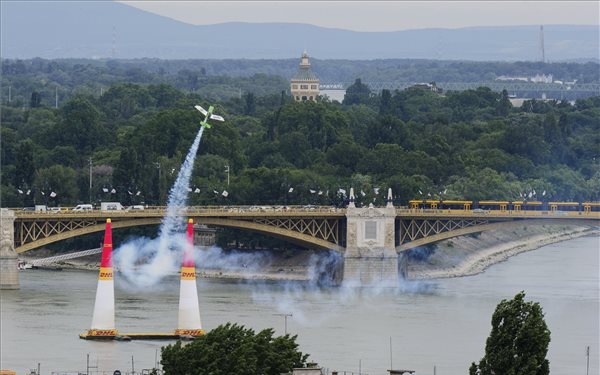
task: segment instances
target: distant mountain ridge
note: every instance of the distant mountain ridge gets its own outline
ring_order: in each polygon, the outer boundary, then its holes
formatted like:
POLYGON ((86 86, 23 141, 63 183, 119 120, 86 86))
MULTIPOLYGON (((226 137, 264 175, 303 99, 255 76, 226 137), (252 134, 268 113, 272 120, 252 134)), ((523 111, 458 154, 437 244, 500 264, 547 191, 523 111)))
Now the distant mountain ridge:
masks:
MULTIPOLYGON (((147 57, 165 59, 277 59, 298 57, 305 48, 311 56, 321 59, 341 59, 364 60, 405 58, 424 59, 485 61, 541 61, 541 47, 539 43, 539 26, 479 27, 456 29, 426 29, 391 32, 360 32, 289 23, 227 23, 204 26, 191 25, 112 1, 82 1, 72 2, 36 1, 1 1, 1 58, 142 58, 147 57)), ((548 61, 573 61, 598 60, 600 40, 597 26, 544 25, 545 55, 548 61)))

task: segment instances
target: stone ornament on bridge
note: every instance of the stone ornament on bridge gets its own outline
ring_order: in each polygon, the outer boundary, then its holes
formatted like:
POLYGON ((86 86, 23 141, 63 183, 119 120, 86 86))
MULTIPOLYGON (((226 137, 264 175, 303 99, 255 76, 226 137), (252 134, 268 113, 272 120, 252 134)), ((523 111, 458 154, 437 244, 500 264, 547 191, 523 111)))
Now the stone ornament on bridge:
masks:
POLYGON ((1 215, 0 238, 0 256, 5 256, 13 254, 17 255, 14 248, 14 221, 15 217, 13 211, 3 208, 2 207, 0 217, 1 215))
POLYGON ((0 212, 0 290, 19 289, 18 271, 17 264, 17 254, 14 247, 14 224, 15 216, 13 212, 3 207, 0 212))
MULTIPOLYGON (((347 237, 346 250, 344 256, 344 281, 355 282, 361 285, 380 285, 384 283, 397 283, 398 277, 398 256, 396 252, 394 240, 395 236, 395 224, 396 212, 391 200, 391 188, 388 192, 388 201, 385 207, 374 207, 371 203, 368 207, 356 208, 351 200, 346 212, 347 224, 347 237)), ((353 196, 353 189, 351 189, 351 199, 353 196)))

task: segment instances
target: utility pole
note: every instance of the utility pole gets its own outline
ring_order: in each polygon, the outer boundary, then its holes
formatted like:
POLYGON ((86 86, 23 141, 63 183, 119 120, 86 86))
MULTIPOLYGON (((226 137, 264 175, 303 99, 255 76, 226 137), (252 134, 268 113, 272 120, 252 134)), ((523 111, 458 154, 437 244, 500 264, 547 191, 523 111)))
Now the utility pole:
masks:
POLYGON ((111 55, 113 59, 116 57, 116 30, 115 26, 113 26, 112 33, 112 48, 111 55))
POLYGON ((87 355, 87 362, 86 371, 86 375, 89 375, 90 373, 90 369, 98 369, 98 365, 97 362, 95 366, 90 366, 89 361, 89 352, 87 355))
POLYGON ((544 33, 543 24, 540 27, 540 40, 541 58, 541 62, 544 63, 546 62, 545 57, 544 35, 544 33))
POLYGON ((390 341, 389 345, 390 349, 390 370, 393 370, 392 352, 392 338, 390 335, 390 341))
POLYGON ((230 180, 230 170, 229 165, 226 165, 225 167, 225 171, 227 174, 227 185, 229 188, 230 180))
POLYGON ((590 348, 588 345, 586 349, 587 364, 586 371, 586 375, 589 375, 589 362, 590 348))
POLYGON ((160 162, 155 162, 154 164, 158 170, 158 200, 157 204, 160 205, 161 199, 161 166, 160 162))
POLYGON ((284 313, 282 314, 275 314, 273 315, 279 316, 283 316, 284 318, 284 334, 287 335, 287 319, 288 317, 292 317, 294 315, 291 313, 284 313))
POLYGON ((89 160, 89 202, 91 205, 92 201, 92 165, 93 167, 92 157, 90 157, 89 160))

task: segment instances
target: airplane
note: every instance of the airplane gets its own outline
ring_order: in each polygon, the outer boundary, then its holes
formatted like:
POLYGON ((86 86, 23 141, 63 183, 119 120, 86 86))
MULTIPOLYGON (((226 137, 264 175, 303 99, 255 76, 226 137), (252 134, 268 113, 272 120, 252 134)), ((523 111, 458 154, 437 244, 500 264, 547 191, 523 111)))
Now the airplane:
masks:
POLYGON ((205 116, 204 121, 200 122, 201 126, 206 128, 210 128, 211 126, 208 122, 209 119, 211 119, 223 122, 224 118, 218 115, 213 114, 214 107, 210 105, 208 111, 199 105, 196 105, 195 108, 199 111, 205 116))

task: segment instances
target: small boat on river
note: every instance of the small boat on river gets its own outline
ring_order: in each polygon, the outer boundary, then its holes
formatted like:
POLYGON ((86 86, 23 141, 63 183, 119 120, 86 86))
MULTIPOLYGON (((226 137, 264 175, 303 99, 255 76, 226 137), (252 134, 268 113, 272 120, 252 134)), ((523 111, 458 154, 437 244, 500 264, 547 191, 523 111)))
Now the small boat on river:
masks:
POLYGON ((19 260, 17 263, 17 267, 20 271, 21 270, 33 269, 34 267, 32 264, 22 260, 19 260))

